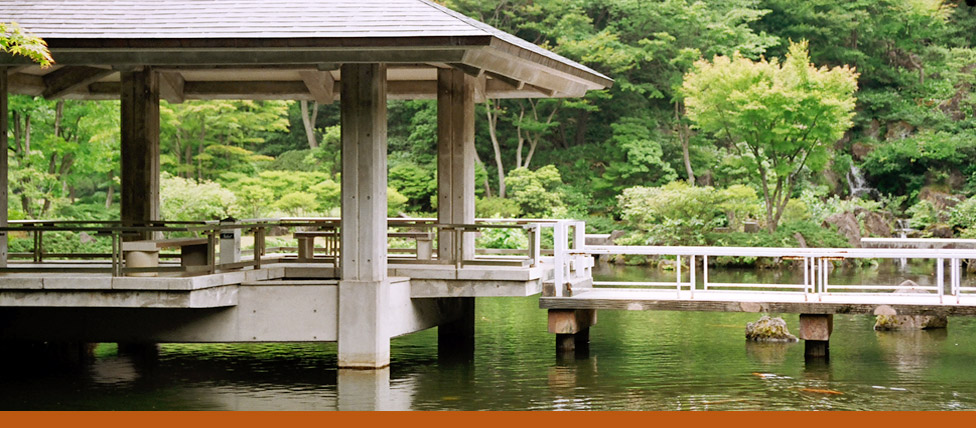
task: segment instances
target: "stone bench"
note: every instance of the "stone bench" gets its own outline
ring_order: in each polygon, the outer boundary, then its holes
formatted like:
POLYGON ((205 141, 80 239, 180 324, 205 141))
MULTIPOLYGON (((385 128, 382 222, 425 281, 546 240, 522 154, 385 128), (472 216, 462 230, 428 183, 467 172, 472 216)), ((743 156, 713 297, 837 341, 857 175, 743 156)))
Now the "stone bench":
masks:
MULTIPOLYGON (((338 238, 338 232, 334 231, 297 231, 292 235, 298 240, 298 261, 309 261, 313 259, 314 255, 314 238, 319 237, 338 238)), ((388 237, 414 239, 416 242, 417 258, 420 260, 430 260, 433 252, 433 234, 429 232, 388 232, 388 237)))
POLYGON ((338 232, 334 230, 324 230, 322 231, 297 231, 292 235, 298 240, 298 261, 310 261, 314 259, 314 239, 317 237, 326 237, 338 240, 338 232))
MULTIPOLYGON (((126 267, 138 268, 159 267, 159 253, 162 248, 181 248, 181 267, 207 265, 208 238, 175 238, 173 239, 127 241, 122 243, 122 250, 125 260, 126 267)), ((142 276, 149 277, 159 275, 155 272, 137 272, 128 274, 128 276, 142 276)))
POLYGON ((430 232, 388 232, 387 237, 415 239, 416 243, 417 259, 420 260, 431 260, 433 251, 433 234, 430 232))

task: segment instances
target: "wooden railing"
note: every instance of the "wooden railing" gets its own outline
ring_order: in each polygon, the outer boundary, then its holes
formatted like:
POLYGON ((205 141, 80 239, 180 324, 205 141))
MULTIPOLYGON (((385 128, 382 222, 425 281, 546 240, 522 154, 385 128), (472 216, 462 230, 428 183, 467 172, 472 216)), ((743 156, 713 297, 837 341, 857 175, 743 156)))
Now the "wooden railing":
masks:
MULTIPOLYGON (((13 221, 0 230, 12 238, 19 237, 32 239, 29 251, 12 252, 7 256, 11 261, 20 260, 29 261, 11 263, 0 272, 48 272, 55 268, 61 272, 103 272, 116 276, 169 273, 200 274, 251 267, 258 268, 269 261, 282 262, 331 263, 338 268, 341 258, 341 222, 339 218, 290 217, 267 219, 250 219, 223 223, 216 221, 178 222, 154 222, 139 226, 126 226, 117 221, 72 221, 50 220, 13 221), (159 242, 158 258, 164 261, 154 266, 135 267, 126 261, 128 241, 159 242), (178 238, 206 238, 206 263, 197 265, 178 264, 181 254, 167 247, 180 248, 178 238), (74 239, 90 239, 88 247, 93 251, 46 252, 45 240, 70 232, 74 239), (243 256, 230 262, 219 253, 221 235, 232 236, 239 231, 240 235, 253 243, 252 248, 235 249, 243 256), (268 245, 269 233, 284 229, 297 238, 300 245, 268 245), (109 242, 97 242, 107 238, 109 242), (325 245, 315 245, 316 241, 325 245)), ((543 228, 555 225, 554 220, 520 219, 478 219, 475 224, 439 224, 432 218, 390 218, 389 223, 389 240, 393 244, 388 253, 392 263, 452 264, 459 268, 471 264, 496 264, 502 266, 538 266, 544 254, 552 254, 552 247, 543 248, 543 228), (463 238, 469 234, 479 235, 487 230, 512 229, 525 233, 528 243, 524 248, 469 248, 463 238), (439 257, 436 250, 439 241, 447 236, 453 236, 453 242, 458 242, 452 255, 439 257)))

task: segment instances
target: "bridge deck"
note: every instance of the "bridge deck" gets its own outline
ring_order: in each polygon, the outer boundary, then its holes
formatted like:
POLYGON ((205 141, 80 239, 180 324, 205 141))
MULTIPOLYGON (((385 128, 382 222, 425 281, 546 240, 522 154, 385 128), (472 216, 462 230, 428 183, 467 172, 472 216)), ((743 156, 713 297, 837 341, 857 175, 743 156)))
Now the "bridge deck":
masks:
POLYGON ((842 293, 809 294, 785 292, 779 293, 773 292, 751 293, 747 291, 695 291, 694 296, 686 289, 679 293, 675 290, 645 289, 594 288, 590 289, 574 290, 573 297, 540 297, 540 309, 593 309, 691 311, 751 312, 826 314, 925 315, 953 315, 976 316, 976 295, 961 295, 957 303, 955 296, 945 296, 941 299, 935 294, 901 294, 887 293, 846 295, 842 293))

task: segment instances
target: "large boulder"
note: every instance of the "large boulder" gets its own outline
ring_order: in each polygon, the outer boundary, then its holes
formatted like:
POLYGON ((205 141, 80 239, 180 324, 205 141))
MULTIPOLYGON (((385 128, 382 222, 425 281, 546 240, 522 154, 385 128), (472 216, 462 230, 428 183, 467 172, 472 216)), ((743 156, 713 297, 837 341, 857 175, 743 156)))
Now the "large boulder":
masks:
POLYGON ((938 190, 930 186, 926 186, 921 189, 918 195, 918 199, 927 201, 931 203, 937 212, 946 212, 947 209, 955 206, 961 201, 950 193, 938 190))
MULTIPOLYGON (((947 325, 947 316, 941 316, 919 315, 914 316, 898 315, 878 315, 874 329, 880 331, 905 330, 945 329, 947 325)), ((920 290, 918 284, 910 280, 906 280, 900 284, 898 289, 895 290, 896 293, 928 293, 924 290, 920 290)))
POLYGON ((832 215, 826 218, 823 223, 823 226, 831 225, 837 228, 838 232, 845 236, 853 247, 860 247, 860 242, 861 238, 860 227, 856 217, 853 212, 844 212, 832 215))
POLYGON ((763 342, 794 342, 798 340, 797 337, 789 333, 786 323, 783 319, 778 317, 774 318, 764 315, 757 321, 753 323, 747 323, 746 330, 746 339, 750 341, 763 342))
POLYGON ((877 237, 891 237, 893 232, 892 224, 886 216, 880 213, 859 208, 855 210, 856 217, 860 218, 864 231, 867 235, 877 237))

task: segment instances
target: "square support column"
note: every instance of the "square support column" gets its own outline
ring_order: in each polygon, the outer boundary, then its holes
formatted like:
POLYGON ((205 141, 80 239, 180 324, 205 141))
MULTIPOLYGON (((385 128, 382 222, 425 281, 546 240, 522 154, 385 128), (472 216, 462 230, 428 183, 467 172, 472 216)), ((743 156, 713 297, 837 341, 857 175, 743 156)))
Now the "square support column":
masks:
POLYGON ((387 305, 390 285, 387 276, 387 151, 386 66, 381 64, 344 64, 341 69, 342 208, 339 303, 338 365, 344 368, 379 368, 389 365, 389 329, 382 323, 382 314, 387 305))
MULTIPOLYGON (((147 68, 136 71, 124 71, 120 72, 121 84, 121 219, 124 226, 140 226, 160 219, 160 198, 159 194, 160 174, 160 143, 159 84, 158 73, 147 68)), ((144 233, 140 239, 152 238, 152 233, 144 233)))
MULTIPOLYGON (((9 148, 8 133, 9 120, 8 113, 8 69, 5 67, 0 67, 0 227, 8 227, 8 152, 9 148)), ((8 258, 8 241, 7 232, 0 232, 0 267, 6 267, 8 258)))
POLYGON ((805 341, 805 358, 829 358, 829 338, 832 332, 833 326, 833 314, 799 314, 799 328, 798 337, 805 341))
MULTIPOLYGON (((473 224, 475 217, 475 147, 474 142, 475 128, 474 124, 476 79, 457 69, 438 69, 437 101, 438 135, 437 177, 438 183, 438 222, 446 224, 473 224)), ((440 234, 438 244, 438 257, 442 260, 454 260, 456 256, 455 237, 449 230, 440 234)), ((474 233, 465 233, 463 237, 463 259, 471 259, 474 255, 474 233)))

